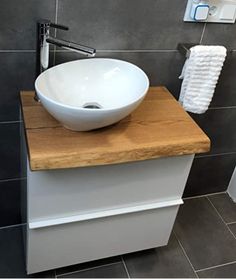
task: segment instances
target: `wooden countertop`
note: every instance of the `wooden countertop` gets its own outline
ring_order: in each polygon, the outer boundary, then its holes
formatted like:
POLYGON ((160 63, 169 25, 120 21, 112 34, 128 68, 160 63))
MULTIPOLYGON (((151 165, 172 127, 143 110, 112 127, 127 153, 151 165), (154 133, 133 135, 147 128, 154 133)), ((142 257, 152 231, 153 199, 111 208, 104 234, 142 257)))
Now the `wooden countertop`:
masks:
POLYGON ((207 152, 210 147, 210 140, 178 103, 165 87, 151 87, 146 97, 140 106, 131 115, 114 125, 97 130, 86 132, 74 132, 66 129, 56 120, 50 115, 46 111, 42 106, 33 100, 34 91, 25 91, 21 92, 21 101, 26 132, 30 165, 32 170, 42 170, 80 167, 112 164, 150 159, 164 157, 207 152))

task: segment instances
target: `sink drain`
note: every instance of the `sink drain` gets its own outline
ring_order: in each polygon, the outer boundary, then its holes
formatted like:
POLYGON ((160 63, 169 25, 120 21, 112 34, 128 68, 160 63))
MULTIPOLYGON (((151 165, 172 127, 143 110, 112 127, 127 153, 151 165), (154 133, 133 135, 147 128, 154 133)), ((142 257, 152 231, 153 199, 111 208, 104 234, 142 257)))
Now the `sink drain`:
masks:
POLYGON ((95 103, 87 103, 83 105, 83 108, 90 109, 101 109, 102 108, 99 104, 95 103))

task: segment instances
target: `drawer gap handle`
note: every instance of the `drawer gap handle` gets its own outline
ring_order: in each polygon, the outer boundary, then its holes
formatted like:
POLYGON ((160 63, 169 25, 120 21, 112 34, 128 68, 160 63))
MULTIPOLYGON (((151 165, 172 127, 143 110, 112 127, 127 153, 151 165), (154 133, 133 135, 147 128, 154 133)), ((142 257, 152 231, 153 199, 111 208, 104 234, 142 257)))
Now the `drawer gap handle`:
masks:
POLYGON ((150 210, 159 209, 167 207, 176 206, 184 203, 182 199, 174 199, 176 200, 161 201, 155 202, 133 206, 125 207, 126 208, 121 208, 106 210, 84 214, 75 215, 67 217, 63 217, 51 219, 35 221, 29 222, 29 228, 32 229, 36 229, 53 226, 85 221, 114 216, 132 213, 145 211, 150 210))

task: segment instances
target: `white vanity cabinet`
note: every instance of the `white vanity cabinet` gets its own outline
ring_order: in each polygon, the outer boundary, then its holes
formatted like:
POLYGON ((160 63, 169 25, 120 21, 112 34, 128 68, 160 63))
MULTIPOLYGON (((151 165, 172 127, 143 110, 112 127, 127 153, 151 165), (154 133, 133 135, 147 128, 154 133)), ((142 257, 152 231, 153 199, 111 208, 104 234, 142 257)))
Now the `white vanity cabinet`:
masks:
POLYGON ((193 158, 193 154, 177 157, 165 158, 106 166, 89 167, 73 169, 41 171, 32 172, 29 168, 27 173, 28 181, 27 192, 28 210, 27 243, 27 267, 28 273, 33 273, 79 263, 165 245, 167 244, 179 206, 183 203, 181 199, 193 158))
POLYGON ((133 112, 131 116, 110 127, 90 132, 74 132, 63 128, 61 124, 51 117, 40 104, 33 102, 34 92, 22 92, 21 97, 23 115, 25 128, 21 136, 26 135, 26 139, 22 146, 23 153, 28 154, 27 183, 25 197, 27 208, 26 220, 27 224, 25 238, 27 272, 29 274, 113 256, 166 245, 169 239, 179 207, 183 202, 182 197, 195 153, 208 152, 210 144, 209 139, 166 89, 162 87, 152 87, 149 91, 145 99, 138 109, 133 112), (27 152, 24 152, 24 146, 27 146, 27 152))

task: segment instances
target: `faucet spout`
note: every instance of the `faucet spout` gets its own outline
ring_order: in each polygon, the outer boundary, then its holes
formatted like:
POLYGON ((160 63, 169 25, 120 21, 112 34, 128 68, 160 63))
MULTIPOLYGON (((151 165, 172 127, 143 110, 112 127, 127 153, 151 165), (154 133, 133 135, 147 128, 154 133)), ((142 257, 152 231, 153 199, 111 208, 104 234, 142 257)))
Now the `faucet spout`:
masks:
POLYGON ((56 46, 82 54, 86 55, 90 57, 94 57, 96 54, 96 49, 79 44, 71 42, 64 40, 59 39, 54 37, 48 37, 46 40, 46 42, 50 43, 56 46))

